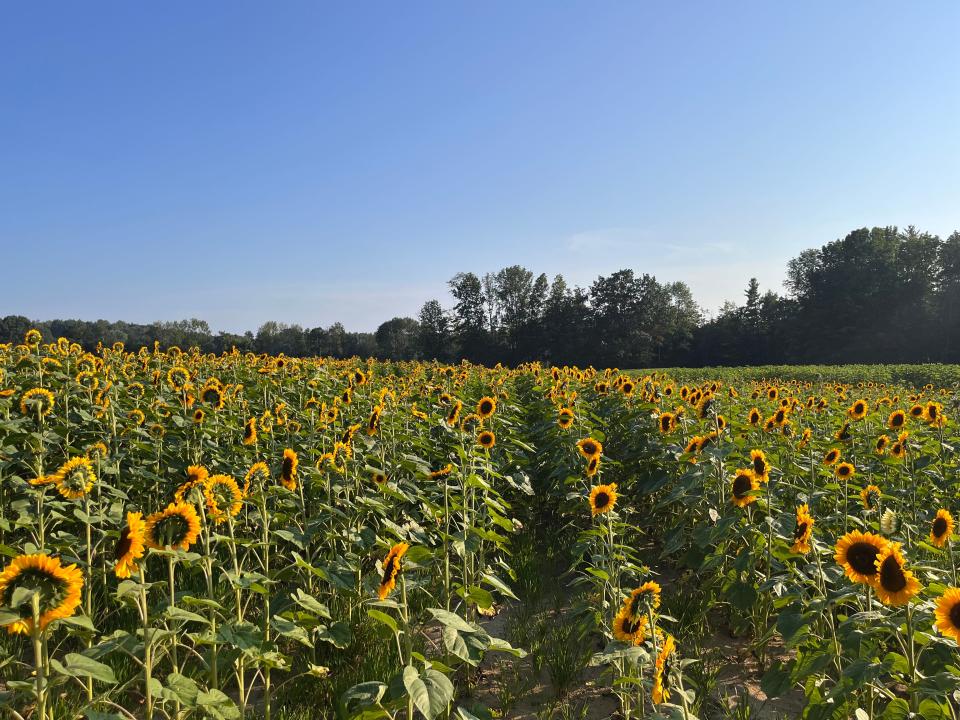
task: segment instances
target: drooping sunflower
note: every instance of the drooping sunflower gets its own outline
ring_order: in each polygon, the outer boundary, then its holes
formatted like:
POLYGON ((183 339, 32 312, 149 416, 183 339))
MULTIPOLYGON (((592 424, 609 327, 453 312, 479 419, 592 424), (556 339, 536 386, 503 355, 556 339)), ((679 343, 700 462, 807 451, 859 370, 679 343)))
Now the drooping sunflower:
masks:
POLYGON ((929 537, 931 544, 939 548, 944 547, 950 540, 953 534, 955 525, 954 519, 948 510, 941 508, 937 512, 932 522, 929 537))
POLYGON ((379 428, 380 419, 383 409, 381 405, 375 405, 372 409, 367 422, 366 431, 367 435, 372 436, 376 434, 379 428))
POLYGON ((675 641, 672 635, 667 634, 655 662, 655 670, 652 691, 652 700, 654 704, 661 704, 669 701, 670 695, 667 685, 669 679, 671 664, 671 656, 676 652, 676 646, 675 641))
POLYGON ((69 460, 60 467, 54 476, 58 492, 67 499, 76 499, 81 498, 91 490, 96 480, 96 476, 91 462, 86 456, 79 456, 69 460))
POLYGON ((757 449, 753 449, 750 454, 751 460, 751 464, 753 472, 758 481, 765 483, 769 481, 769 476, 770 466, 767 461, 765 454, 762 450, 757 449))
POLYGON ((864 509, 870 511, 878 509, 880 499, 882 495, 881 489, 877 486, 873 484, 869 484, 861 490, 860 495, 864 509))
POLYGON ((255 416, 248 419, 244 426, 244 432, 242 441, 243 445, 251 445, 256 443, 258 435, 257 432, 257 419, 255 416))
POLYGON ((560 428, 567 429, 572 426, 575 416, 574 411, 568 407, 564 407, 559 410, 558 415, 557 422, 560 428))
POLYGON ((757 500, 757 496, 751 493, 759 488, 759 484, 752 470, 748 468, 737 469, 737 471, 732 482, 731 495, 731 500, 737 507, 745 507, 757 500))
POLYGON ((395 587, 398 574, 401 572, 401 559, 410 547, 407 543, 401 542, 392 547, 383 561, 382 566, 382 575, 380 584, 378 590, 378 596, 380 600, 384 600, 395 587))
POLYGON ((35 349, 42 341, 43 337, 41 332, 35 328, 31 328, 24 334, 24 344, 31 349, 35 349))
POLYGON ((492 416, 496 411, 497 404, 495 399, 493 397, 483 396, 479 401, 476 407, 476 414, 482 419, 486 419, 492 416))
POLYGON ((51 391, 45 388, 33 388, 26 391, 21 398, 20 405, 20 410, 22 414, 42 418, 47 417, 53 410, 55 403, 54 395, 51 391))
POLYGON ((167 372, 167 383, 174 392, 183 392, 190 380, 190 373, 184 366, 174 366, 167 372))
MULTIPOLYGON (((52 621, 72 616, 82 601, 83 573, 75 564, 62 566, 60 559, 43 554, 18 555, 0 573, 0 604, 8 605, 12 602, 15 589, 22 588, 33 591, 40 596, 40 629, 45 630, 52 621)), ((5 625, 9 634, 30 634, 34 627, 32 599, 21 605, 9 608, 21 618, 5 625)))
POLYGON ((937 601, 935 612, 936 621, 935 626, 944 636, 952 638, 956 642, 960 643, 960 588, 948 587, 937 601))
POLYGON ((133 572, 138 572, 136 561, 144 555, 145 547, 144 535, 145 527, 142 517, 142 513, 136 512, 127 512, 127 525, 122 529, 114 551, 115 566, 114 571, 117 578, 129 578, 133 572))
POLYGON ((172 548, 186 550, 197 540, 200 532, 200 520, 192 504, 184 503, 171 503, 163 510, 154 513, 147 517, 144 537, 147 547, 158 549, 172 548))
POLYGON ((495 435, 492 431, 484 430, 477 435, 477 443, 482 447, 489 450, 495 445, 496 441, 495 435))
POLYGON ((926 405, 924 414, 924 418, 930 425, 937 425, 942 415, 942 404, 931 400, 926 405))
POLYGON ((906 569, 905 562, 901 552, 901 543, 891 541, 875 560, 876 570, 873 586, 879 599, 886 604, 894 606, 906 605, 912 597, 918 594, 922 587, 911 571, 906 569))
POLYGON ((850 424, 849 422, 845 422, 841 427, 835 434, 834 436, 836 440, 841 441, 847 440, 850 438, 850 434, 849 430, 850 424))
POLYGON ((299 463, 297 453, 290 448, 286 448, 283 453, 279 478, 281 484, 290 491, 295 491, 297 488, 297 468, 299 463))
POLYGON ((243 494, 236 482, 232 477, 222 474, 217 474, 209 477, 204 488, 204 495, 209 516, 215 524, 220 524, 237 515, 242 508, 243 500, 243 494))
POLYGON ((841 462, 835 466, 834 472, 837 478, 845 481, 850 479, 855 473, 855 468, 853 464, 848 462, 841 462))
POLYGON ((590 458, 584 470, 585 476, 588 478, 592 478, 596 476, 601 462, 601 457, 598 455, 590 458))
POLYGON ((649 610, 655 610, 660 606, 661 598, 661 587, 656 581, 648 581, 634 589, 625 601, 625 605, 631 617, 637 617, 646 615, 649 610))
POLYGON ((261 461, 254 464, 250 467, 245 476, 242 492, 245 497, 249 495, 251 484, 262 489, 270 479, 270 472, 266 463, 261 461))
POLYGON ((601 455, 603 450, 602 445, 599 441, 588 437, 589 438, 584 438, 577 442, 578 452, 586 459, 601 455))
POLYGON ((857 583, 872 584, 877 573, 876 560, 885 549, 889 543, 886 539, 873 533, 864 533, 860 531, 851 531, 838 539, 835 549, 835 561, 844 568, 845 573, 850 580, 857 583))
POLYGON ((633 616, 629 613, 626 604, 621 607, 616 616, 613 623, 613 634, 615 639, 631 645, 640 645, 645 639, 648 620, 645 615, 633 616))
POLYGON ((906 413, 902 410, 898 409, 889 414, 887 423, 889 428, 896 431, 901 429, 905 425, 906 419, 906 413))
POLYGON ((832 448, 823 456, 823 464, 829 466, 835 465, 840 458, 840 450, 837 448, 832 448))
POLYGON ((589 497, 589 502, 592 516, 606 513, 613 509, 616 503, 618 496, 616 492, 617 486, 614 482, 606 485, 599 485, 592 488, 589 497))

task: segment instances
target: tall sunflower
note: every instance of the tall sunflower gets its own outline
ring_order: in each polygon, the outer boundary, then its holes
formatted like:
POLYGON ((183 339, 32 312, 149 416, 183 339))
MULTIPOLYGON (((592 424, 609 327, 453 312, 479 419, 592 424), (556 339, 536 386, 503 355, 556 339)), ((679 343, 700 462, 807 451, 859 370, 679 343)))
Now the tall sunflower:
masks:
POLYGON ((835 549, 835 561, 844 568, 844 572, 850 580, 857 583, 872 584, 877 573, 876 560, 887 547, 889 543, 886 539, 873 533, 865 533, 858 531, 851 531, 843 536, 837 541, 835 549))
POLYGON ((615 617, 612 630, 615 639, 630 645, 640 645, 645 639, 648 620, 645 615, 635 616, 631 615, 625 603, 620 609, 615 617))
POLYGON ((648 581, 634 589, 625 601, 625 606, 632 617, 638 617, 646 615, 649 610, 655 610, 660 606, 661 598, 661 588, 659 584, 654 581, 648 581))
POLYGON ((244 431, 242 441, 243 445, 251 445, 256 443, 258 435, 257 432, 257 419, 255 416, 248 419, 244 426, 244 431))
POLYGON ((861 490, 860 495, 864 509, 870 511, 878 509, 880 499, 882 495, 881 489, 877 486, 873 484, 869 484, 861 490))
POLYGON ((948 510, 941 508, 937 512, 932 522, 929 537, 931 544, 939 548, 944 547, 950 540, 953 534, 955 525, 954 519, 948 510))
POLYGON ((922 588, 921 584, 916 579, 911 571, 906 569, 905 562, 901 552, 901 543, 891 541, 875 560, 876 572, 874 579, 873 586, 879 599, 886 604, 896 606, 906 605, 912 597, 918 594, 922 588))
POLYGON ((114 571, 117 578, 129 578, 133 572, 138 572, 136 561, 144 556, 145 546, 144 537, 145 525, 142 518, 142 513, 136 512, 127 512, 127 525, 122 529, 114 551, 115 566, 114 571))
POLYGON ((668 686, 671 664, 671 658, 676 650, 676 645, 673 636, 668 634, 663 642, 655 662, 655 668, 653 685, 652 690, 652 700, 654 704, 660 704, 668 702, 670 697, 668 686))
MULTIPOLYGON (((51 622, 72 616, 82 601, 83 573, 75 564, 63 566, 60 559, 42 554, 18 555, 0 573, 0 605, 9 605, 13 600, 15 590, 22 588, 39 594, 40 600, 39 624, 41 630, 45 630, 51 622)), ((30 634, 34 627, 32 600, 10 608, 20 618, 4 625, 10 634, 30 634)))
POLYGON ((597 440, 587 437, 589 438, 584 438, 577 442, 578 452, 586 459, 601 455, 603 451, 602 444, 597 440))
POLYGON ((410 547, 407 543, 401 542, 392 547, 383 561, 381 581, 378 590, 378 596, 380 600, 384 600, 395 587, 397 577, 402 570, 401 559, 410 547))
POLYGON ((62 465, 55 474, 55 480, 58 492, 64 497, 70 499, 78 499, 89 493, 97 479, 91 462, 87 457, 79 456, 71 459, 62 465))
POLYGON ((732 482, 731 493, 731 500, 737 507, 744 507, 756 501, 757 497, 751 491, 756 491, 759 487, 756 477, 752 470, 748 468, 737 469, 737 471, 732 482))
POLYGON ((245 498, 248 495, 252 484, 261 489, 270 479, 270 470, 265 462, 260 461, 252 465, 248 470, 245 476, 242 492, 245 498))
POLYGON ((243 502, 243 494, 236 482, 232 477, 222 474, 218 474, 209 477, 204 488, 204 495, 209 516, 215 524, 221 524, 229 518, 234 517, 240 512, 243 502))
POLYGON ((840 458, 840 450, 837 448, 832 448, 823 456, 823 464, 829 466, 835 465, 840 458))
POLYGON ((954 587, 948 587, 937 601, 935 612, 936 621, 935 626, 944 636, 952 638, 956 642, 960 643, 960 588, 954 587))
POLYGON ((799 554, 806 554, 810 552, 811 548, 810 542, 815 521, 809 511, 809 506, 805 503, 797 507, 796 514, 796 524, 793 537, 794 541, 790 549, 792 553, 799 554))
POLYGON ((286 448, 283 453, 279 478, 281 484, 290 491, 296 491, 297 487, 297 479, 298 457, 296 452, 290 448, 286 448))
POLYGON ((25 415, 33 415, 40 418, 46 417, 53 409, 55 402, 54 395, 50 390, 43 388, 33 388, 26 391, 21 398, 20 405, 21 413, 25 415))
POLYGON ((482 419, 486 419, 492 416, 496 411, 497 405, 496 401, 493 397, 485 396, 481 398, 476 407, 476 414, 482 419))
POLYGON ((616 492, 617 486, 614 482, 613 484, 599 485, 592 488, 589 496, 589 502, 592 516, 606 513, 613 509, 616 503, 618 496, 616 492))
POLYGON ((144 535, 145 543, 148 547, 155 549, 173 548, 187 550, 196 542, 200 532, 200 520, 192 504, 185 503, 171 503, 163 510, 154 513, 147 517, 144 535))
POLYGON ((769 476, 770 466, 763 451, 758 449, 753 449, 750 454, 752 469, 754 474, 758 481, 765 483, 769 481, 769 476))
POLYGON ((849 480, 855 473, 855 469, 854 465, 848 462, 841 462, 835 466, 834 472, 837 478, 843 480, 849 480))

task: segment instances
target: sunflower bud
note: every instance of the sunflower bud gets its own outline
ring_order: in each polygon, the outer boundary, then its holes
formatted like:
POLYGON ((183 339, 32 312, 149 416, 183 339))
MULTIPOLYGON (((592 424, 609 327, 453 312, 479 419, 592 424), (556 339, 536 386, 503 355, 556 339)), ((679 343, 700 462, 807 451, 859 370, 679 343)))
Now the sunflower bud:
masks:
POLYGON ((883 513, 880 520, 880 528, 882 533, 886 535, 890 535, 895 532, 899 524, 897 513, 888 507, 883 513))

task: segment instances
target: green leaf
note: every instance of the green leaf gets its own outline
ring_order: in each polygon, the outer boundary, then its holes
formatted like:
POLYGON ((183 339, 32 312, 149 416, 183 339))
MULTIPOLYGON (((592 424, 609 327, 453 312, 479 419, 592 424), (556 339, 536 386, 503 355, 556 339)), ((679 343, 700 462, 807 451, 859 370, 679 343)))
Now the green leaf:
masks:
POLYGON ((386 613, 375 609, 368 609, 368 616, 387 626, 395 633, 399 633, 399 627, 395 619, 386 613))
POLYGON ((99 681, 114 685, 117 681, 112 668, 104 664, 83 655, 75 653, 68 653, 64 659, 64 665, 68 674, 75 677, 89 677, 99 681))
POLYGON ((428 610, 434 618, 443 624, 460 632, 471 633, 476 632, 477 629, 455 614, 446 610, 437 608, 428 608, 428 610))
POLYGON ((328 607, 321 603, 301 589, 297 589, 295 593, 290 597, 299 605, 316 616, 325 619, 332 619, 328 607))
POLYGON ((909 704, 901 698, 894 698, 887 706, 881 716, 881 720, 907 720, 910 715, 910 711, 909 704))
POLYGON ((164 616, 172 620, 176 620, 198 622, 205 624, 209 624, 209 620, 198 614, 175 606, 168 606, 164 612, 164 616))
POLYGON ((342 621, 337 621, 328 627, 319 629, 318 640, 329 643, 340 649, 346 648, 352 641, 352 632, 349 623, 342 621))
POLYGON ((454 695, 453 685, 445 675, 431 668, 425 669, 421 674, 411 665, 404 667, 403 676, 403 682, 407 691, 417 708, 428 720, 432 720, 446 710, 454 695))
POLYGON ((207 716, 220 720, 236 720, 240 718, 240 714, 239 710, 232 700, 222 691, 216 689, 212 689, 208 691, 201 691, 197 697, 197 705, 202 708, 207 716))
POLYGON ((170 673, 166 679, 166 688, 174 697, 169 699, 179 700, 180 703, 188 707, 195 707, 199 692, 199 688, 195 682, 190 678, 178 673, 170 673))

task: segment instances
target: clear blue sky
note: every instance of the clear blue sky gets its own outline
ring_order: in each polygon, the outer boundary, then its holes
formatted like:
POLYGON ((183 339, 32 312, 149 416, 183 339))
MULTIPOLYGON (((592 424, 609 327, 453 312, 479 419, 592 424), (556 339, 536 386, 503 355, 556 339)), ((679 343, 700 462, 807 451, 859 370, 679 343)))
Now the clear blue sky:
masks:
POLYGON ((367 2, 231 2, 9 2, 0 6, 0 247, 5 272, 0 288, 0 314, 138 321, 202 316, 216 329, 254 329, 266 319, 366 330, 395 315, 413 315, 432 296, 449 305, 445 281, 460 269, 481 273, 516 263, 584 285, 623 266, 690 284, 699 303, 713 311, 726 298, 739 300, 751 274, 778 290, 788 258, 865 225, 910 224, 945 236, 960 225, 960 2, 367 2))

